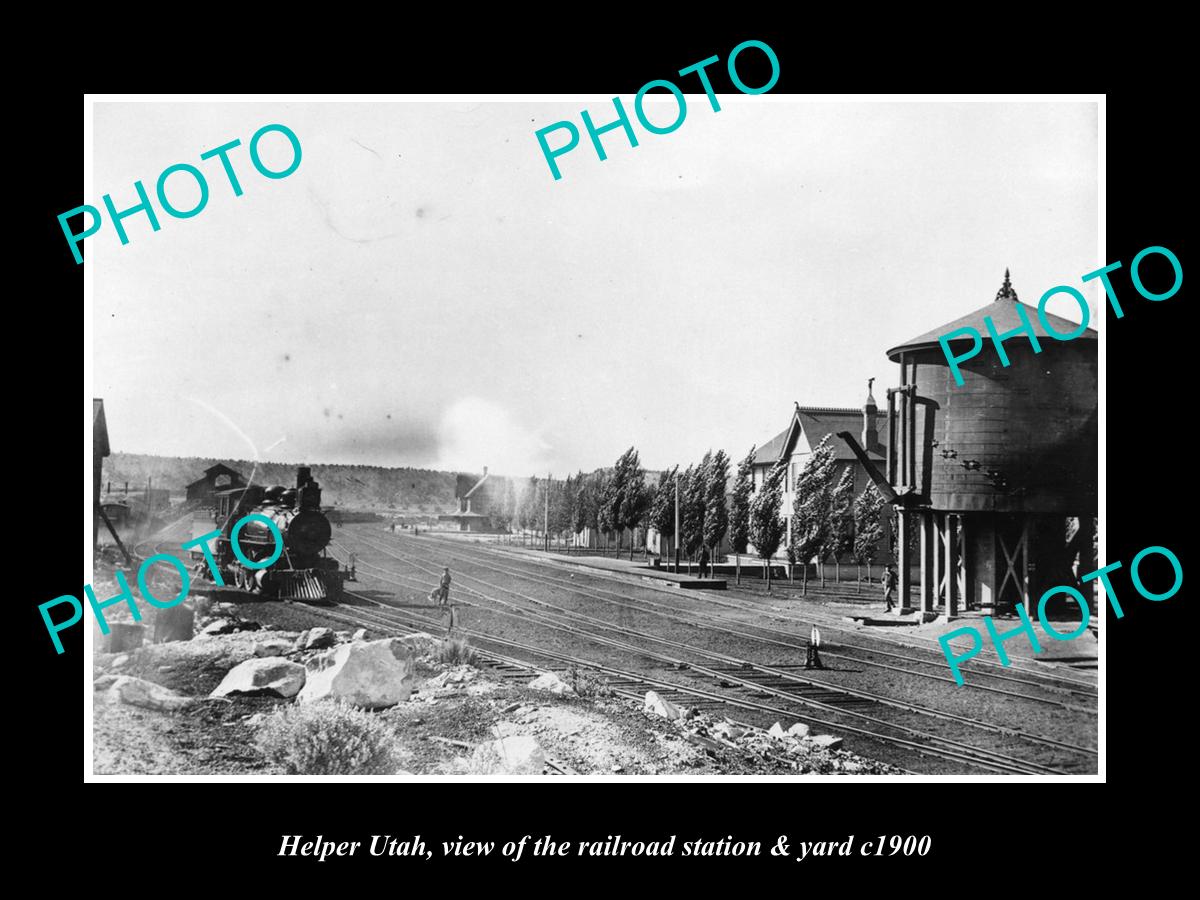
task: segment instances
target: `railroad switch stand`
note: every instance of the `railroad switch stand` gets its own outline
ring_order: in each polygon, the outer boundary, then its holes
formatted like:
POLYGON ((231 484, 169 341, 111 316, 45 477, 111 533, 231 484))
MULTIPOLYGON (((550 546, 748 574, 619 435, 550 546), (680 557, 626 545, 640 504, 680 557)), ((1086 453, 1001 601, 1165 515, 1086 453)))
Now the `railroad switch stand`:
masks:
POLYGON ((807 669, 824 669, 823 663, 821 662, 819 654, 819 648, 821 641, 820 631, 813 625, 810 632, 810 637, 808 645, 805 667, 807 669))

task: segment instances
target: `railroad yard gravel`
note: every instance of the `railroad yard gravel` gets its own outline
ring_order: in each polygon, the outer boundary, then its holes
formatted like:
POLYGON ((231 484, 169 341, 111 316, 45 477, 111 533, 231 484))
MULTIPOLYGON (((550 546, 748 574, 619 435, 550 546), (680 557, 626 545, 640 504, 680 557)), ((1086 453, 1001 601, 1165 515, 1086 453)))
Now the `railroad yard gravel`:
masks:
MULTIPOLYGON (((530 564, 521 555, 436 537, 398 538, 366 525, 345 529, 338 542, 356 553, 363 592, 376 598, 392 593, 397 603, 419 604, 432 572, 448 564, 456 574, 454 600, 462 605, 462 624, 496 636, 705 689, 715 688, 713 680, 645 658, 636 652, 601 646, 585 636, 561 630, 533 616, 561 617, 561 613, 538 606, 538 600, 609 623, 732 657, 791 668, 792 672, 812 679, 994 724, 998 731, 983 731, 970 725, 879 704, 849 706, 889 722, 1069 772, 1095 771, 1095 755, 1035 743, 999 730, 1015 730, 1084 748, 1096 747, 1095 697, 1085 683, 1081 694, 1066 693, 1060 684, 1031 676, 1043 689, 982 678, 978 681, 1040 698, 1034 701, 955 685, 929 675, 947 676, 943 660, 929 650, 904 648, 856 633, 853 624, 838 628, 822 623, 827 670, 807 674, 800 667, 808 630, 806 624, 767 623, 754 609, 769 605, 784 610, 776 615, 803 615, 801 601, 728 592, 709 598, 704 591, 669 591, 620 582, 589 571, 530 564), (659 615, 666 610, 635 607, 639 603, 654 603, 687 616, 698 612, 721 617, 734 628, 798 645, 795 650, 728 633, 712 622, 684 623, 659 615), (925 665, 888 659, 879 651, 915 654, 929 660, 925 665), (863 664, 871 661, 916 671, 904 672, 863 664), (495 599, 530 611, 534 615, 518 615, 495 599), (745 602, 746 608, 731 611, 730 602, 745 602), (836 652, 851 658, 834 660, 836 652)), ((570 624, 655 654, 714 667, 722 663, 642 637, 608 632, 595 623, 570 624)), ((924 772, 973 771, 932 759, 919 760, 874 741, 850 737, 864 753, 924 772)), ((854 722, 833 711, 808 709, 804 713, 824 720, 854 722)), ((746 710, 746 718, 766 728, 773 717, 746 710)), ((796 684, 787 690, 812 690, 796 684)), ((778 698, 762 698, 773 705, 778 698)))
MULTIPOLYGON (((478 748, 499 739, 533 739, 547 760, 546 774, 656 775, 661 774, 861 774, 899 771, 842 750, 825 750, 815 744, 780 739, 706 715, 692 714, 680 721, 668 720, 623 697, 579 697, 569 688, 561 694, 531 688, 468 665, 447 666, 427 654, 417 662, 419 685, 411 699, 375 714, 392 732, 398 776, 471 774, 478 748)), ((289 648, 282 655, 301 662, 321 651, 303 649, 307 631, 331 620, 323 608, 276 602, 243 602, 233 607, 202 600, 197 632, 215 621, 225 621, 234 631, 94 656, 94 761, 96 774, 283 774, 283 768, 266 757, 255 742, 262 719, 290 702, 280 697, 253 695, 212 698, 208 695, 232 667, 258 656, 262 647, 289 648), (113 694, 118 677, 145 680, 191 700, 186 708, 171 713, 132 705, 113 694)), ((355 638, 347 629, 333 632, 339 644, 355 638)), ((360 639, 379 637, 368 630, 360 639)))
MULTIPOLYGON (((913 771, 931 774, 987 772, 986 767, 914 749, 928 741, 914 732, 1066 773, 1095 771, 1096 715, 1094 680, 1085 673, 1036 672, 1026 661, 1012 670, 982 667, 960 688, 946 681, 944 662, 915 628, 883 636, 845 621, 814 587, 811 602, 790 590, 768 595, 757 589, 718 592, 667 590, 619 573, 591 571, 562 556, 545 557, 436 536, 398 537, 365 523, 340 529, 332 550, 340 557, 355 553, 358 578, 335 608, 264 600, 218 589, 196 593, 197 631, 223 632, 96 658, 96 677, 123 675, 144 678, 190 697, 205 697, 235 664, 254 657, 257 646, 326 625, 344 642, 361 626, 366 640, 418 630, 444 633, 446 612, 429 606, 428 593, 443 565, 452 567, 459 627, 536 648, 532 653, 473 637, 478 647, 563 673, 564 664, 543 654, 558 654, 711 695, 729 695, 782 710, 776 713, 701 700, 685 725, 650 716, 626 695, 587 698, 531 691, 510 679, 475 676, 447 684, 454 672, 427 662, 413 701, 382 713, 397 735, 401 772, 454 774, 470 771, 473 747, 509 736, 535 738, 560 771, 645 773, 756 773, 913 771), (834 755, 788 754, 766 733, 778 720, 783 730, 800 721, 844 739, 844 749, 834 755), (803 664, 811 622, 822 628, 823 671, 806 671, 803 664), (754 727, 731 746, 725 746, 725 716, 754 727), (833 705, 821 709, 778 692, 833 705), (1065 744, 1049 747, 1011 731, 1065 744), (770 674, 742 667, 743 660, 768 668, 770 674), (932 715, 901 708, 907 704, 925 706, 932 715), (837 693, 837 687, 865 693, 861 698, 837 693), (720 682, 695 667, 719 670, 720 682), (852 728, 866 729, 882 737, 853 734, 852 728)), ((223 701, 209 700, 170 715, 98 699, 95 720, 97 772, 149 771, 210 773, 279 771, 255 747, 252 717, 285 701, 271 698, 236 696, 223 701)), ((97 571, 94 589, 101 598, 118 593, 110 572, 97 571)), ((122 604, 105 610, 111 623, 131 621, 122 604)), ((154 610, 146 610, 147 642, 154 629, 154 610)), ((594 683, 622 683, 621 677, 598 674, 594 683)), ((671 695, 688 708, 687 695, 671 695)))

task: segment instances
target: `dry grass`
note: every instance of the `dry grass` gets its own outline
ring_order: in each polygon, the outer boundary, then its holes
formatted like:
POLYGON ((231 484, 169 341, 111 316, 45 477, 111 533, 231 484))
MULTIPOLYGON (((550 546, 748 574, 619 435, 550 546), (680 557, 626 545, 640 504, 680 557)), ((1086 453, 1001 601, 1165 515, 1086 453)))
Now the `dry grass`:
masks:
POLYGON ((439 656, 440 661, 448 665, 474 664, 476 656, 476 651, 465 638, 446 638, 440 647, 439 656))
POLYGON ((268 758, 284 767, 288 774, 315 775, 353 775, 392 774, 397 768, 393 754, 394 738, 384 721, 370 713, 338 701, 321 701, 311 704, 298 704, 278 709, 268 717, 258 733, 258 744, 268 758))
POLYGON ((563 680, 571 686, 579 697, 608 697, 613 695, 613 691, 609 686, 607 681, 598 675, 573 665, 567 671, 563 680))

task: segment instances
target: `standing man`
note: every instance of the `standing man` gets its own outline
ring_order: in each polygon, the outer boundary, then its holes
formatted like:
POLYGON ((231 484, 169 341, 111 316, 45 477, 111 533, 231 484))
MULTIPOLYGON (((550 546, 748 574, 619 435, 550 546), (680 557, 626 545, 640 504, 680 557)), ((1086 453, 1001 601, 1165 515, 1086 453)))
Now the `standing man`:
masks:
POLYGON ((702 579, 707 577, 710 559, 707 547, 702 547, 699 559, 699 574, 702 579))
POLYGON ((440 590, 440 606, 447 606, 448 600, 451 583, 451 577, 449 567, 444 567, 444 571, 440 581, 439 592, 440 590))
POLYGON ((893 606, 892 596, 897 582, 897 577, 893 564, 888 564, 882 579, 886 607, 885 612, 889 613, 892 612, 893 606))

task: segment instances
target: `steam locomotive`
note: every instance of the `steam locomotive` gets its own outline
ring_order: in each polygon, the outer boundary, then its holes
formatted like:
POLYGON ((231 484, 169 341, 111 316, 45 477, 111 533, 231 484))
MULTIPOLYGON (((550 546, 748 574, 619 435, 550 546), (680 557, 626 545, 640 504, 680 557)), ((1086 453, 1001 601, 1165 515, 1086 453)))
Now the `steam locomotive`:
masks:
MULTIPOLYGON (((214 520, 219 526, 220 535, 211 542, 213 558, 226 584, 249 592, 282 599, 332 603, 341 597, 343 576, 337 561, 324 553, 333 536, 330 522, 320 507, 321 491, 308 466, 298 467, 295 488, 247 486, 216 492, 214 520), (277 559, 269 566, 259 569, 247 567, 234 555, 230 532, 238 522, 251 513, 262 515, 274 523, 283 537, 284 545, 277 559)), ((266 523, 252 519, 243 523, 236 540, 243 556, 255 563, 266 560, 275 553, 278 543, 266 523)), ((195 570, 209 581, 214 580, 201 552, 194 548, 192 558, 200 557, 195 570)))

